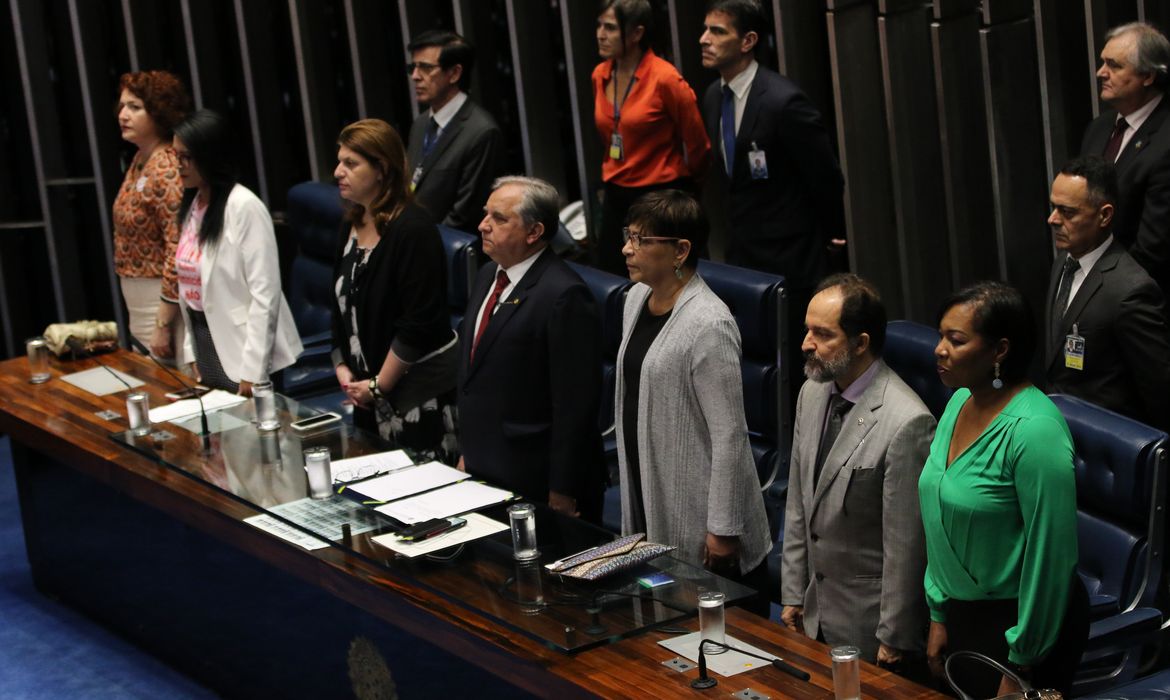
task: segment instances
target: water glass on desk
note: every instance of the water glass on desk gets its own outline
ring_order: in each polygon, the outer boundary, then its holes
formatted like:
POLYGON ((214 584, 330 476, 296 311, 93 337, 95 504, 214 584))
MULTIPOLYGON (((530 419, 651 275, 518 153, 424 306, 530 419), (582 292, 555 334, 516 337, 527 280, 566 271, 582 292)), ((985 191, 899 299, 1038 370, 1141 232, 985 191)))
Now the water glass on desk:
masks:
POLYGON ((314 447, 307 449, 303 452, 308 478, 310 497, 318 500, 327 499, 333 496, 330 451, 329 447, 314 447))
POLYGON ((34 384, 45 383, 51 376, 49 365, 49 350, 45 338, 37 336, 26 341, 26 348, 29 365, 30 375, 29 381, 34 384))
POLYGON ((274 388, 271 381, 261 381, 252 384, 252 394, 259 428, 266 431, 279 429, 280 425, 277 415, 274 388))
POLYGON ((514 552, 514 559, 518 561, 527 561, 536 559, 540 556, 537 546, 534 505, 527 503, 519 503, 508 508, 514 552))
MULTIPOLYGON (((725 595, 718 591, 705 591, 699 594, 698 603, 700 634, 700 641, 708 640, 722 644, 726 643, 725 628, 725 595)), ((724 653, 727 649, 710 644, 702 647, 704 654, 709 655, 724 653)))
POLYGON ((859 670, 860 650, 857 646, 839 646, 831 648, 831 653, 834 693, 836 700, 858 700, 860 696, 859 670))
POLYGON ((152 430, 152 426, 149 415, 150 408, 148 394, 140 391, 134 391, 127 395, 126 399, 128 420, 131 434, 137 437, 143 437, 149 435, 152 430))

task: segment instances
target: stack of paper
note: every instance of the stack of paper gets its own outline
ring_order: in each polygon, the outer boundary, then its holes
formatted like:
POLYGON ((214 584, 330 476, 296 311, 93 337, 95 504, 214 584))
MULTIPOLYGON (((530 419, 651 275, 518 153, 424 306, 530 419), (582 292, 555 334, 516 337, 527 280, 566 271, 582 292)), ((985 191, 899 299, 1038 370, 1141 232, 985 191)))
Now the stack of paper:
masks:
POLYGON ((376 510, 406 524, 413 524, 436 518, 440 518, 464 513, 508 500, 514 496, 511 492, 477 482, 468 480, 380 506, 376 510))
POLYGON ((414 461, 402 450, 394 450, 332 461, 331 470, 333 481, 339 483, 344 483, 385 473, 412 466, 414 461))
POLYGON ((385 503, 417 494, 464 480, 468 478, 469 474, 437 462, 431 462, 425 464, 396 469, 388 474, 355 484, 348 488, 366 496, 369 500, 385 503))
MULTIPOLYGON (((155 408, 150 410, 150 419, 152 423, 160 423, 173 421, 193 415, 199 415, 201 411, 199 399, 186 399, 155 408)), ((246 397, 216 389, 202 396, 202 404, 204 411, 209 412, 235 406, 246 401, 246 397)))

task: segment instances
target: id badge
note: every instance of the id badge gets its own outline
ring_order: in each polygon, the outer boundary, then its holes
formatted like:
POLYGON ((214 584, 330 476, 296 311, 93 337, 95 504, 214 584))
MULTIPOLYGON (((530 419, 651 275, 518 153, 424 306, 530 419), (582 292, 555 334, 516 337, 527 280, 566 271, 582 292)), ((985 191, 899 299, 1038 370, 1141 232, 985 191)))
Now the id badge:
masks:
POLYGON ((748 156, 751 178, 755 180, 759 180, 768 179, 768 172, 765 151, 758 149, 756 142, 752 141, 752 150, 749 151, 748 156))
POLYGON ((417 186, 422 177, 423 173, 423 168, 420 166, 415 168, 412 175, 412 179, 410 187, 412 193, 414 192, 417 186))
POLYGON ((1075 323, 1071 334, 1067 335, 1065 340, 1064 351, 1065 367, 1071 369, 1080 370, 1084 370, 1085 342, 1085 338, 1078 333, 1078 329, 1075 323))
POLYGON ((609 150, 609 157, 613 160, 623 160, 623 140, 621 135, 615 131, 612 135, 609 150))

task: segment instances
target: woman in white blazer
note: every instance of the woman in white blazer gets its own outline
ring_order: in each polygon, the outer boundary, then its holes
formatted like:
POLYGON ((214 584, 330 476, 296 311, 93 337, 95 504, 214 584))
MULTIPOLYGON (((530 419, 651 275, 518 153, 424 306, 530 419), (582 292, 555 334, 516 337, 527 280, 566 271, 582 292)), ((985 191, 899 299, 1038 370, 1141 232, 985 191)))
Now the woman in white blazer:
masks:
POLYGON ((179 215, 181 233, 175 261, 179 280, 179 298, 187 333, 179 358, 183 364, 194 362, 197 377, 203 384, 250 396, 252 384, 269 379, 271 374, 292 364, 303 348, 281 286, 277 247, 271 218, 264 204, 249 190, 238 183, 231 157, 232 145, 226 120, 214 112, 200 109, 175 127, 175 147, 185 191, 179 215))

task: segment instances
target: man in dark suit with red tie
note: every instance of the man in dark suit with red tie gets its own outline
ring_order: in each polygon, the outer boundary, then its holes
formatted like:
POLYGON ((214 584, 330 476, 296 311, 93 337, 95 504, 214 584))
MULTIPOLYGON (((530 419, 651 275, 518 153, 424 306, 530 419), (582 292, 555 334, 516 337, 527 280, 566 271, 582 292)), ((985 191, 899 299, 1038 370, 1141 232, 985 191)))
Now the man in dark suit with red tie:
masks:
POLYGON ((485 254, 494 262, 480 269, 460 331, 461 347, 457 392, 460 424, 461 469, 535 500, 548 502, 555 510, 599 522, 605 477, 598 417, 601 381, 601 327, 595 303, 587 285, 547 246, 558 225, 559 194, 548 182, 526 177, 503 177, 495 182, 479 227, 485 254))
POLYGON ((1045 361, 1046 391, 1071 394, 1162 429, 1170 428, 1170 416, 1164 408, 1170 389, 1170 332, 1164 317, 1164 294, 1111 233, 1117 215, 1117 185, 1113 166, 1100 156, 1086 156, 1066 164, 1054 180, 1050 196, 1052 211, 1048 220, 1057 254, 1052 268, 1047 299, 1045 361))
POLYGON ((1170 103, 1163 98, 1168 78, 1166 69, 1170 63, 1170 43, 1162 33, 1146 23, 1136 22, 1114 28, 1107 33, 1097 77, 1100 84, 1100 99, 1110 107, 1087 127, 1081 146, 1081 155, 1100 155, 1116 165, 1120 197, 1112 231, 1119 242, 1165 291, 1170 289, 1170 123, 1170 103))

